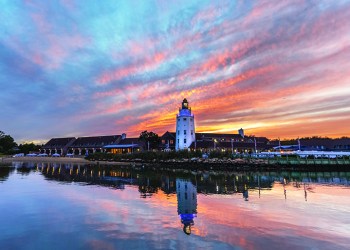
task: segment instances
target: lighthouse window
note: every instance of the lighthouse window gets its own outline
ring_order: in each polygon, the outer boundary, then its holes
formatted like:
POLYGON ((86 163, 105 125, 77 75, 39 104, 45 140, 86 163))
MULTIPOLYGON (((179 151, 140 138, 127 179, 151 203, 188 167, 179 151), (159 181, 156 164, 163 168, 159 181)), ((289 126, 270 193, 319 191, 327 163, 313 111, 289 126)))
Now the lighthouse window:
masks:
POLYGON ((178 130, 178 135, 180 135, 180 130, 178 130))
POLYGON ((188 118, 183 118, 184 121, 188 120, 186 119, 188 118))
POLYGON ((187 193, 185 193, 185 200, 187 200, 187 193))
POLYGON ((191 130, 191 135, 193 135, 193 130, 191 130))
POLYGON ((184 130, 184 135, 186 135, 186 130, 184 130))
POLYGON ((190 119, 191 123, 193 120, 191 117, 190 119))
POLYGON ((186 143, 186 137, 184 140, 184 143, 186 143))
POLYGON ((178 121, 180 121, 180 118, 178 118, 178 121))

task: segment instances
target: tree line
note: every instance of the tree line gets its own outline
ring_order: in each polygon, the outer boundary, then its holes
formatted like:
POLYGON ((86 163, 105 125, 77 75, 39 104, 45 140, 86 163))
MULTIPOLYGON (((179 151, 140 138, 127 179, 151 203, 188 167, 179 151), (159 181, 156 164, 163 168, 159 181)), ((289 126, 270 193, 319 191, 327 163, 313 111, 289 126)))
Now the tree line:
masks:
POLYGON ((2 131, 0 131, 0 153, 3 154, 13 154, 17 152, 19 152, 27 154, 32 151, 36 152, 39 151, 39 150, 41 146, 40 145, 36 145, 33 143, 29 143, 19 144, 19 145, 15 142, 13 137, 9 135, 2 131))

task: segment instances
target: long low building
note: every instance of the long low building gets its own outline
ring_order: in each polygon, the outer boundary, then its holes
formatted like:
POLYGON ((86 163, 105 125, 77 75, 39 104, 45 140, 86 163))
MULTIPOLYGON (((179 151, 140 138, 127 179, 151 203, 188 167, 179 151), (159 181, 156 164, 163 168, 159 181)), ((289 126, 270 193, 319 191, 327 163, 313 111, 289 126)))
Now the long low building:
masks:
POLYGON ((144 143, 140 142, 138 138, 126 138, 126 134, 122 133, 124 134, 118 135, 111 135, 97 136, 81 137, 53 138, 46 143, 41 149, 41 153, 45 153, 49 155, 56 153, 62 155, 70 154, 77 155, 86 155, 98 152, 108 152, 117 154, 120 153, 129 153, 143 150, 144 143))
POLYGON ((104 152, 104 147, 107 145, 114 144, 118 144, 121 139, 122 139, 122 135, 109 135, 105 136, 101 136, 81 137, 77 138, 68 148, 68 153, 76 155, 84 155, 93 153, 98 152, 104 152))
MULTIPOLYGON (((271 141, 265 137, 244 136, 244 133, 234 134, 195 133, 195 140, 189 147, 190 150, 199 150, 207 152, 215 150, 239 152, 241 153, 258 152, 270 150, 294 150, 310 150, 343 151, 350 151, 350 138, 331 139, 329 138, 304 138, 299 140, 300 145, 296 144, 297 140, 291 142, 279 141, 275 140, 271 141)), ((130 153, 142 151, 146 149, 145 143, 137 138, 127 138, 124 133, 120 135, 107 135, 101 136, 79 137, 51 138, 41 149, 41 153, 45 153, 49 155, 56 153, 62 155, 70 154, 79 155, 84 155, 99 152, 109 152, 115 154, 130 153)), ((167 131, 160 137, 159 150, 164 151, 175 150, 176 133, 167 131)))
POLYGON ((68 149, 76 140, 76 138, 74 137, 68 137, 64 138, 53 138, 48 141, 41 149, 41 153, 45 153, 49 155, 51 155, 57 153, 61 155, 62 155, 66 154, 68 149))

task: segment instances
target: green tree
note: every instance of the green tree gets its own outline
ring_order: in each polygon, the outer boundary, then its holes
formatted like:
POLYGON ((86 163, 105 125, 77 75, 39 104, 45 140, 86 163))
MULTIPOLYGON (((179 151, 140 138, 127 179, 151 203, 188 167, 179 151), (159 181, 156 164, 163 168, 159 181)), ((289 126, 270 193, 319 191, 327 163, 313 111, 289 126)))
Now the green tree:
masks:
POLYGON ((145 142, 145 146, 148 150, 148 146, 149 144, 149 149, 158 149, 159 143, 160 143, 160 139, 158 135, 158 134, 155 133, 151 131, 152 132, 148 132, 146 129, 145 131, 141 132, 139 138, 139 140, 145 142))
POLYGON ((0 131, 0 152, 3 153, 12 153, 14 147, 18 146, 17 145, 14 141, 14 140, 10 135, 6 135, 3 131, 0 131))
POLYGON ((40 150, 41 146, 37 145, 35 145, 32 141, 31 143, 27 143, 21 144, 18 146, 20 152, 26 154, 27 154, 32 151, 33 152, 38 152, 40 150))

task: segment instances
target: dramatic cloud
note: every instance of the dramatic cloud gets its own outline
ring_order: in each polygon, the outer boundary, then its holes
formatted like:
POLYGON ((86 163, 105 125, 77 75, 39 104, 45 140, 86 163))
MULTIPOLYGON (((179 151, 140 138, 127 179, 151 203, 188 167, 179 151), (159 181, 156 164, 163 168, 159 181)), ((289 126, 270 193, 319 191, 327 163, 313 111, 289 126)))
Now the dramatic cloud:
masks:
POLYGON ((267 0, 251 1, 111 1, 96 2, 92 1, 12 1, 0 0, 2 8, 0 12, 0 130, 12 135, 17 141, 46 140, 52 137, 112 134, 125 132, 130 136, 136 136, 143 130, 151 130, 160 133, 175 130, 175 115, 183 98, 187 97, 195 115, 197 132, 236 132, 241 127, 246 129, 246 133, 273 138, 279 137, 283 138, 314 135, 335 137, 340 136, 349 136, 350 108, 350 0, 276 1, 267 0))

